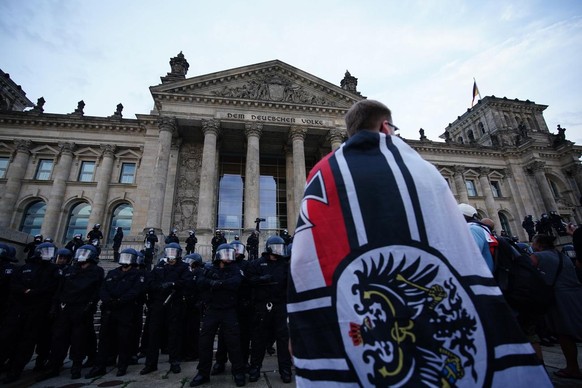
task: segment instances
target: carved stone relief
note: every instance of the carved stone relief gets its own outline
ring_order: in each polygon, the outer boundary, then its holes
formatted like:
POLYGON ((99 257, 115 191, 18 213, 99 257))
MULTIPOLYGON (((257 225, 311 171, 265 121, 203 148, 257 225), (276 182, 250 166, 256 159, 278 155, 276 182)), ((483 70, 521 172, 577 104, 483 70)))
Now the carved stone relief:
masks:
POLYGON ((202 162, 202 158, 203 144, 198 144, 187 143, 182 145, 180 152, 177 179, 177 192, 174 211, 174 225, 179 230, 190 230, 195 228, 197 222, 196 218, 198 211, 198 204, 197 199, 199 195, 200 173, 202 162))

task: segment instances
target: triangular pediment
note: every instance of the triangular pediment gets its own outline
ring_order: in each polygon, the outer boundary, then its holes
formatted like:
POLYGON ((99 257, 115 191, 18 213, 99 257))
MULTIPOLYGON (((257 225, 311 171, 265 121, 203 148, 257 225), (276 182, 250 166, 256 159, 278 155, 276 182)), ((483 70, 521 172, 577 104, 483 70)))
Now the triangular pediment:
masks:
POLYGON ((347 91, 337 86, 278 60, 266 62, 227 70, 151 87, 151 92, 155 100, 160 100, 166 98, 211 98, 215 100, 250 101, 287 105, 307 105, 339 109, 347 109, 363 97, 347 91))

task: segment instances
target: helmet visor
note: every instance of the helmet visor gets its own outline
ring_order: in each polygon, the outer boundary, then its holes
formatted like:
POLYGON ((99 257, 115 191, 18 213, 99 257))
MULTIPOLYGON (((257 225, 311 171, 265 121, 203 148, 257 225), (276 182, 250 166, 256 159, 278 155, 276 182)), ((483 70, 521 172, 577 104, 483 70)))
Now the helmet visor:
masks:
POLYGON ((179 257, 180 249, 171 247, 167 247, 169 248, 165 248, 165 254, 168 259, 175 259, 179 257))
POLYGON ((128 265, 136 262, 136 260, 135 255, 134 255, 130 253, 120 253, 119 260, 119 264, 126 265, 128 265))
POLYGON ((235 250, 236 254, 244 254, 245 252, 245 248, 244 244, 233 244, 233 246, 235 250))
POLYGON ((45 261, 49 261, 53 259, 55 255, 55 250, 56 250, 54 246, 50 247, 43 247, 39 249, 39 252, 42 260, 45 261))
POLYGON ((76 250, 75 255, 75 260, 78 262, 84 262, 88 261, 93 253, 90 249, 82 249, 80 248, 76 250))
POLYGON ((286 255, 286 251, 285 244, 272 244, 269 246, 271 250, 271 254, 275 255, 284 256, 286 255))
POLYGON ((219 260, 226 262, 230 262, 234 260, 234 257, 235 249, 231 248, 226 248, 228 249, 223 249, 219 250, 216 254, 216 259, 219 260))
POLYGON ((10 256, 10 253, 8 248, 2 247, 0 247, 0 257, 3 258, 7 258, 7 260, 10 256))

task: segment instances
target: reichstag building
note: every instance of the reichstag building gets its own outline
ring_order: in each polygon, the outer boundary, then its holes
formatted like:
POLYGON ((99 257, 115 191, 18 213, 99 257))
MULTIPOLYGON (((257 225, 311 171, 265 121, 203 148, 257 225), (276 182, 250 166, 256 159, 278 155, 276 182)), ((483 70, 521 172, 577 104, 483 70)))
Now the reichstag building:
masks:
MULTIPOLYGON (((124 244, 141 248, 145 229, 155 228, 161 242, 170 229, 176 228, 183 242, 190 230, 195 230, 199 240, 198 251, 209 260, 210 240, 216 229, 224 230, 229 241, 238 233, 244 243, 260 217, 261 238, 285 228, 293 233, 307 173, 316 162, 347 139, 343 116, 352 104, 364 98, 357 89, 357 79, 347 72, 338 86, 278 60, 271 61, 189 78, 187 58, 181 53, 170 60, 170 72, 161 77, 161 84, 150 87, 154 110, 125 119, 121 103, 109 117, 85 116, 83 100, 68 114, 44 113, 42 97, 34 104, 8 74, 0 72, 0 239, 21 247, 37 233, 52 237, 58 246, 69 240, 76 232, 85 235, 94 224, 101 223, 107 245, 111 241, 116 226, 124 227, 124 244)), ((536 219, 544 212, 557 211, 565 221, 582 222, 580 203, 582 188, 581 147, 567 140, 564 127, 550 131, 542 114, 547 106, 528 101, 487 96, 451 122, 437 141, 427 138, 421 129, 419 138, 404 140, 442 173, 458 201, 472 204, 481 215, 494 219, 497 228, 526 241, 528 236, 520 225, 529 213, 536 219)))

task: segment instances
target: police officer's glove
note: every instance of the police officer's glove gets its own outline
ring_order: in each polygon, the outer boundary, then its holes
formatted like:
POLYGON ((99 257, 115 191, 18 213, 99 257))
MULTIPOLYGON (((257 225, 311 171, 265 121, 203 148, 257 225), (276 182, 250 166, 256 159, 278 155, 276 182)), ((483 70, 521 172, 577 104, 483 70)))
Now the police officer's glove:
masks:
POLYGON ((268 283, 272 281, 273 277, 271 274, 267 274, 260 276, 259 279, 261 282, 268 283))
POLYGON ((162 289, 169 289, 173 288, 175 284, 173 283, 175 282, 165 282, 161 284, 162 289))
POLYGON ((222 284, 222 282, 217 280, 212 280, 211 282, 210 280, 210 285, 211 289, 215 289, 220 287, 222 284))

